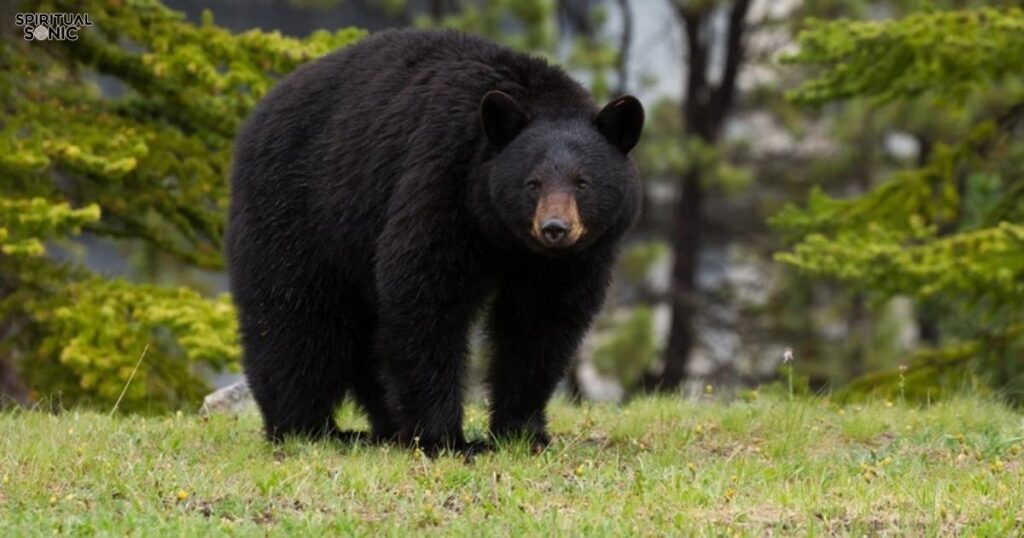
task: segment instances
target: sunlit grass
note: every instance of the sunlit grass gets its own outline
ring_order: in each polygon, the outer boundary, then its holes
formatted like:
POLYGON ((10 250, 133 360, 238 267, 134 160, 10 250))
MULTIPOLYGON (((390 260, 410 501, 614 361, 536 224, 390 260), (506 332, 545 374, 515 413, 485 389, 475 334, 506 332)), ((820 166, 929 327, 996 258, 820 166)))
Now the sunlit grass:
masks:
MULTIPOLYGON (((451 456, 429 461, 408 450, 292 441, 276 449, 261 441, 257 416, 199 418, 190 414, 146 419, 72 410, 58 416, 33 412, 0 413, 0 536, 41 534, 198 535, 325 533, 403 536, 414 530, 473 536, 691 534, 874 534, 878 533, 1010 535, 1024 533, 1024 416, 996 403, 965 398, 918 408, 881 403, 841 408, 822 400, 782 397, 724 404, 697 403, 667 398, 645 398, 625 406, 552 404, 553 446, 536 456, 521 442, 468 463, 451 456)), ((470 437, 483 435, 486 413, 473 407, 466 418, 470 437)), ((362 418, 347 409, 340 414, 345 427, 366 427, 362 418)))

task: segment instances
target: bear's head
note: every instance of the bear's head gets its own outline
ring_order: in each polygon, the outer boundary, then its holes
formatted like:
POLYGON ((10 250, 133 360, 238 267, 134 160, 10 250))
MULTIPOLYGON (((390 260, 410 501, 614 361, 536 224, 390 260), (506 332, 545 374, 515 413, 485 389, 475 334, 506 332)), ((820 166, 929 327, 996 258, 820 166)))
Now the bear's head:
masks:
POLYGON ((555 254, 582 250, 600 240, 624 232, 633 221, 639 209, 639 178, 629 153, 639 140, 644 122, 644 111, 639 101, 631 96, 618 97, 591 117, 567 115, 532 115, 511 96, 500 91, 490 91, 482 100, 480 107, 481 123, 493 156, 489 162, 486 184, 491 208, 501 227, 533 251, 555 254))

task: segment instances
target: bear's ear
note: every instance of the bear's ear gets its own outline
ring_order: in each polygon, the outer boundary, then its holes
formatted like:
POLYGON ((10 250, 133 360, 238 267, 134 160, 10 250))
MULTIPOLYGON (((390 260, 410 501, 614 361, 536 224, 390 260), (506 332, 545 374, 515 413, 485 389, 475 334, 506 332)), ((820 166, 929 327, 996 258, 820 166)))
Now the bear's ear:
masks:
POLYGON ((613 100, 600 111, 595 120, 596 128, 606 139, 626 155, 635 146, 639 139, 642 131, 645 115, 642 105, 635 97, 627 95, 613 100))
POLYGON ((495 90, 487 93, 483 98, 480 105, 480 115, 483 128, 489 143, 496 147, 502 147, 509 143, 528 124, 528 115, 511 96, 503 92, 495 90))

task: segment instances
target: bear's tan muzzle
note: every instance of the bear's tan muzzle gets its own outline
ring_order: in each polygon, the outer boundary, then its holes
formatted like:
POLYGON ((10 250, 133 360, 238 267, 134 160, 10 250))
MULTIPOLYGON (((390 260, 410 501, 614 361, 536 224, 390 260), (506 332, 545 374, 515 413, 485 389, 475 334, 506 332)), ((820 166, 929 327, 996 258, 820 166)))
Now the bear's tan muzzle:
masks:
POLYGON ((562 191, 554 191, 542 195, 538 201, 531 227, 531 235, 545 246, 555 248, 564 248, 574 245, 586 232, 579 215, 574 194, 570 192, 562 191))

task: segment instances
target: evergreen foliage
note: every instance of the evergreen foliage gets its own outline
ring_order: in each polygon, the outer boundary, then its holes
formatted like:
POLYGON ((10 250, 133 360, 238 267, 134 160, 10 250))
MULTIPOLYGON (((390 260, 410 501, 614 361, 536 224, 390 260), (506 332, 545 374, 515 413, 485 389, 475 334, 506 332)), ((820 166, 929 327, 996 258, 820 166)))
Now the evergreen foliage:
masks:
POLYGON ((834 197, 816 189, 804 207, 787 206, 772 222, 794 242, 791 250, 777 254, 777 259, 812 275, 838 279, 881 300, 899 295, 914 297, 922 307, 942 309, 946 331, 939 349, 926 349, 908 359, 909 372, 877 372, 852 385, 850 394, 879 389, 890 393, 912 381, 916 394, 935 396, 943 389, 943 381, 962 384, 964 368, 972 369, 1013 398, 1024 396, 1024 374, 1019 337, 1024 328, 1019 305, 1024 304, 1024 151, 1019 136, 1024 110, 1024 12, 1020 8, 989 8, 917 12, 892 21, 812 21, 799 38, 800 50, 790 60, 824 68, 820 75, 791 94, 796 102, 819 104, 847 98, 866 98, 879 106, 920 101, 935 115, 963 116, 969 127, 954 140, 937 145, 919 167, 899 170, 864 195, 850 198, 834 197))
POLYGON ((302 40, 256 30, 235 34, 215 25, 209 11, 198 26, 154 0, 85 1, 23 1, 17 11, 89 13, 94 26, 82 28, 76 41, 24 41, 20 33, 0 35, 0 213, 0 359, 12 360, 32 387, 45 397, 59 391, 65 404, 89 402, 108 405, 117 398, 147 345, 148 351, 120 406, 133 410, 191 403, 206 389, 197 368, 231 366, 239 354, 233 310, 226 297, 207 298, 191 288, 155 285, 93 273, 77 257, 73 237, 84 231, 92 240, 109 237, 130 253, 142 250, 173 265, 206 269, 222 269, 221 242, 228 191, 227 177, 234 133, 251 107, 280 77, 305 62, 361 38, 361 30, 319 31, 302 40), (98 81, 112 82, 117 91, 102 92, 98 81))

